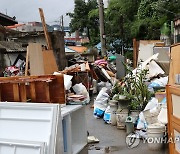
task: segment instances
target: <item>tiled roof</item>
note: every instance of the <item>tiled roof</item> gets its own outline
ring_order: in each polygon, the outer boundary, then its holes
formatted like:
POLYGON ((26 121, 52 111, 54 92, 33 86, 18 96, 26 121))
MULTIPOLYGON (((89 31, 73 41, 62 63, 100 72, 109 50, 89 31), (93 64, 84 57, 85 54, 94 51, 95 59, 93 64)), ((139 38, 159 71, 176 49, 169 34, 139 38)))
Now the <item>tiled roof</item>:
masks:
POLYGON ((87 51, 88 48, 83 46, 69 46, 67 47, 79 53, 83 53, 83 52, 87 51))

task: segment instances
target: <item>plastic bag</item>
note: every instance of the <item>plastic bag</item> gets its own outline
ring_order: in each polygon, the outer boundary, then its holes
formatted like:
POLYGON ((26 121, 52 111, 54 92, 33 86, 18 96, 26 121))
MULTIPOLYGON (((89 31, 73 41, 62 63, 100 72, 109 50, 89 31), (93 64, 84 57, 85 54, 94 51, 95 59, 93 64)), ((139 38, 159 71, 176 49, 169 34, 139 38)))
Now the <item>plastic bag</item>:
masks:
POLYGON ((105 111, 107 107, 107 103, 109 98, 109 95, 107 93, 107 88, 105 87, 103 87, 99 93, 95 101, 94 102, 94 115, 98 117, 103 117, 105 111))
MULTIPOLYGON (((64 74, 64 86, 66 90, 69 90, 72 86, 72 81, 71 81, 73 77, 74 76, 64 74)), ((58 72, 54 72, 53 75, 60 75, 62 74, 58 72)))
POLYGON ((167 111, 167 107, 162 107, 160 112, 158 116, 158 121, 163 124, 167 124, 168 122, 167 111))
POLYGON ((147 86, 153 88, 160 87, 165 87, 167 85, 168 81, 168 77, 161 77, 161 78, 153 80, 149 86, 147 86))
POLYGON ((158 106, 158 98, 157 100, 154 96, 148 103, 145 108, 144 111, 153 109, 153 108, 158 106))
MULTIPOLYGON (((152 98, 148 103, 145 108, 144 111, 146 111, 146 113, 149 112, 149 116, 158 115, 159 113, 159 109, 158 100, 156 98, 152 98)), ((145 117, 142 111, 139 115, 139 117, 137 125, 137 129, 144 129, 144 131, 147 127, 147 123, 145 119, 145 117)))
POLYGON ((80 95, 84 95, 86 98, 88 104, 90 102, 90 99, 89 94, 85 86, 81 83, 77 84, 72 87, 76 94, 80 95))
POLYGON ((105 111, 104 116, 103 118, 106 123, 110 124, 111 122, 111 113, 110 106, 108 106, 105 111))
POLYGON ((137 125, 137 129, 141 129, 145 130, 147 128, 147 124, 145 120, 143 112, 142 111, 139 115, 139 117, 137 125))

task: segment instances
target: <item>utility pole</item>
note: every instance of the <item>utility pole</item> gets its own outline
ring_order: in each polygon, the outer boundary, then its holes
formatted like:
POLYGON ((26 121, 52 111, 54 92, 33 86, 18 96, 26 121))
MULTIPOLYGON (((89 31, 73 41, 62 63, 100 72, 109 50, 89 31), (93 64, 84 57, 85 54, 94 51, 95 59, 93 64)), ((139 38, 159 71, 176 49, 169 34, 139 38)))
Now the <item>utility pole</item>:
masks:
POLYGON ((104 7, 103 0, 98 0, 99 8, 99 17, 100 29, 100 33, 101 47, 101 56, 106 56, 106 49, 105 38, 106 36, 105 35, 104 20, 104 7))
POLYGON ((61 19, 61 25, 62 23, 61 28, 63 32, 64 30, 64 19, 62 14, 61 19))

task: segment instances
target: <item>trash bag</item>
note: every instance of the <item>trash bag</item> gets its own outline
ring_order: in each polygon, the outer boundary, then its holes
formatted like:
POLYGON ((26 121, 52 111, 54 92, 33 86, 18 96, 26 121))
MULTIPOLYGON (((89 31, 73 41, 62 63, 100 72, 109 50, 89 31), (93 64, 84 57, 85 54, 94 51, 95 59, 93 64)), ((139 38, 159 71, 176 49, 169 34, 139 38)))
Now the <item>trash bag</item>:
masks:
POLYGON ((108 106, 105 111, 104 116, 103 118, 106 123, 110 124, 111 122, 111 113, 110 106, 108 106))
MULTIPOLYGON (((154 115, 156 111, 159 112, 157 111, 159 106, 158 105, 158 100, 156 98, 152 98, 148 103, 145 108, 144 111, 145 112, 146 110, 146 113, 149 112, 149 116, 151 116, 152 114, 152 117, 154 112, 154 115)), ((137 129, 141 129, 146 130, 147 126, 147 122, 145 118, 145 116, 143 112, 142 111, 139 115, 139 118, 137 124, 137 129)), ((153 117, 152 118, 152 120, 154 120, 153 117)))
POLYGON ((167 114, 168 116, 167 111, 167 106, 163 106, 162 108, 161 106, 161 110, 158 116, 158 121, 163 124, 167 124, 168 123, 168 119, 167 114))
POLYGON ((72 87, 76 94, 80 95, 84 95, 86 98, 88 104, 90 102, 90 99, 89 94, 85 86, 81 83, 77 84, 72 87))
POLYGON ((109 96, 107 92, 108 89, 105 87, 103 87, 97 96, 97 97, 94 103, 94 115, 95 117, 99 117, 102 118, 107 107, 107 103, 108 103, 109 96))
POLYGON ((167 85, 168 81, 168 77, 161 77, 161 78, 153 80, 149 86, 147 87, 152 88, 165 87, 167 85))
POLYGON ((153 108, 158 106, 158 98, 157 100, 154 96, 148 103, 145 108, 144 111, 153 109, 153 108))
POLYGON ((142 111, 139 115, 139 118, 137 124, 137 129, 139 129, 146 130, 147 126, 147 124, 145 120, 145 118, 143 113, 142 111))

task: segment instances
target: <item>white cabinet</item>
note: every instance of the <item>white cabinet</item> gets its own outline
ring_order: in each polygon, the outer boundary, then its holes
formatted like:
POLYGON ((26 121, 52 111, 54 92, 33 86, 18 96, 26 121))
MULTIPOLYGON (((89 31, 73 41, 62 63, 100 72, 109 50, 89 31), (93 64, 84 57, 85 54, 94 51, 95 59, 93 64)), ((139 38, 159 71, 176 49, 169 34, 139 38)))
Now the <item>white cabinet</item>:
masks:
MULTIPOLYGON (((26 145, 22 145, 15 143, 22 143, 22 140, 23 141, 29 145, 28 143, 31 142, 46 144, 45 153, 41 152, 40 154, 62 154, 63 152, 62 124, 61 113, 60 105, 56 104, 49 104, 27 103, 16 103, 12 102, 14 103, 0 103, 0 150, 5 147, 8 149, 12 149, 9 145, 11 143, 17 146, 18 150, 19 149, 26 145), (3 140, 5 140, 6 144, 4 143, 3 145, 3 140)), ((23 150, 30 150, 33 148, 29 146, 28 145, 29 148, 23 150)), ((23 152, 26 153, 28 152, 23 152)))
POLYGON ((87 132, 85 114, 85 108, 81 105, 69 105, 62 107, 58 104, 29 103, 16 103, 0 103, 0 154, 54 154, 77 154, 86 146, 87 142, 87 132))
POLYGON ((63 119, 62 121, 63 131, 64 151, 65 154, 76 154, 78 153, 86 146, 87 142, 87 128, 85 116, 85 110, 83 106, 81 105, 67 105, 67 106, 62 108, 61 110, 61 114, 63 119))

